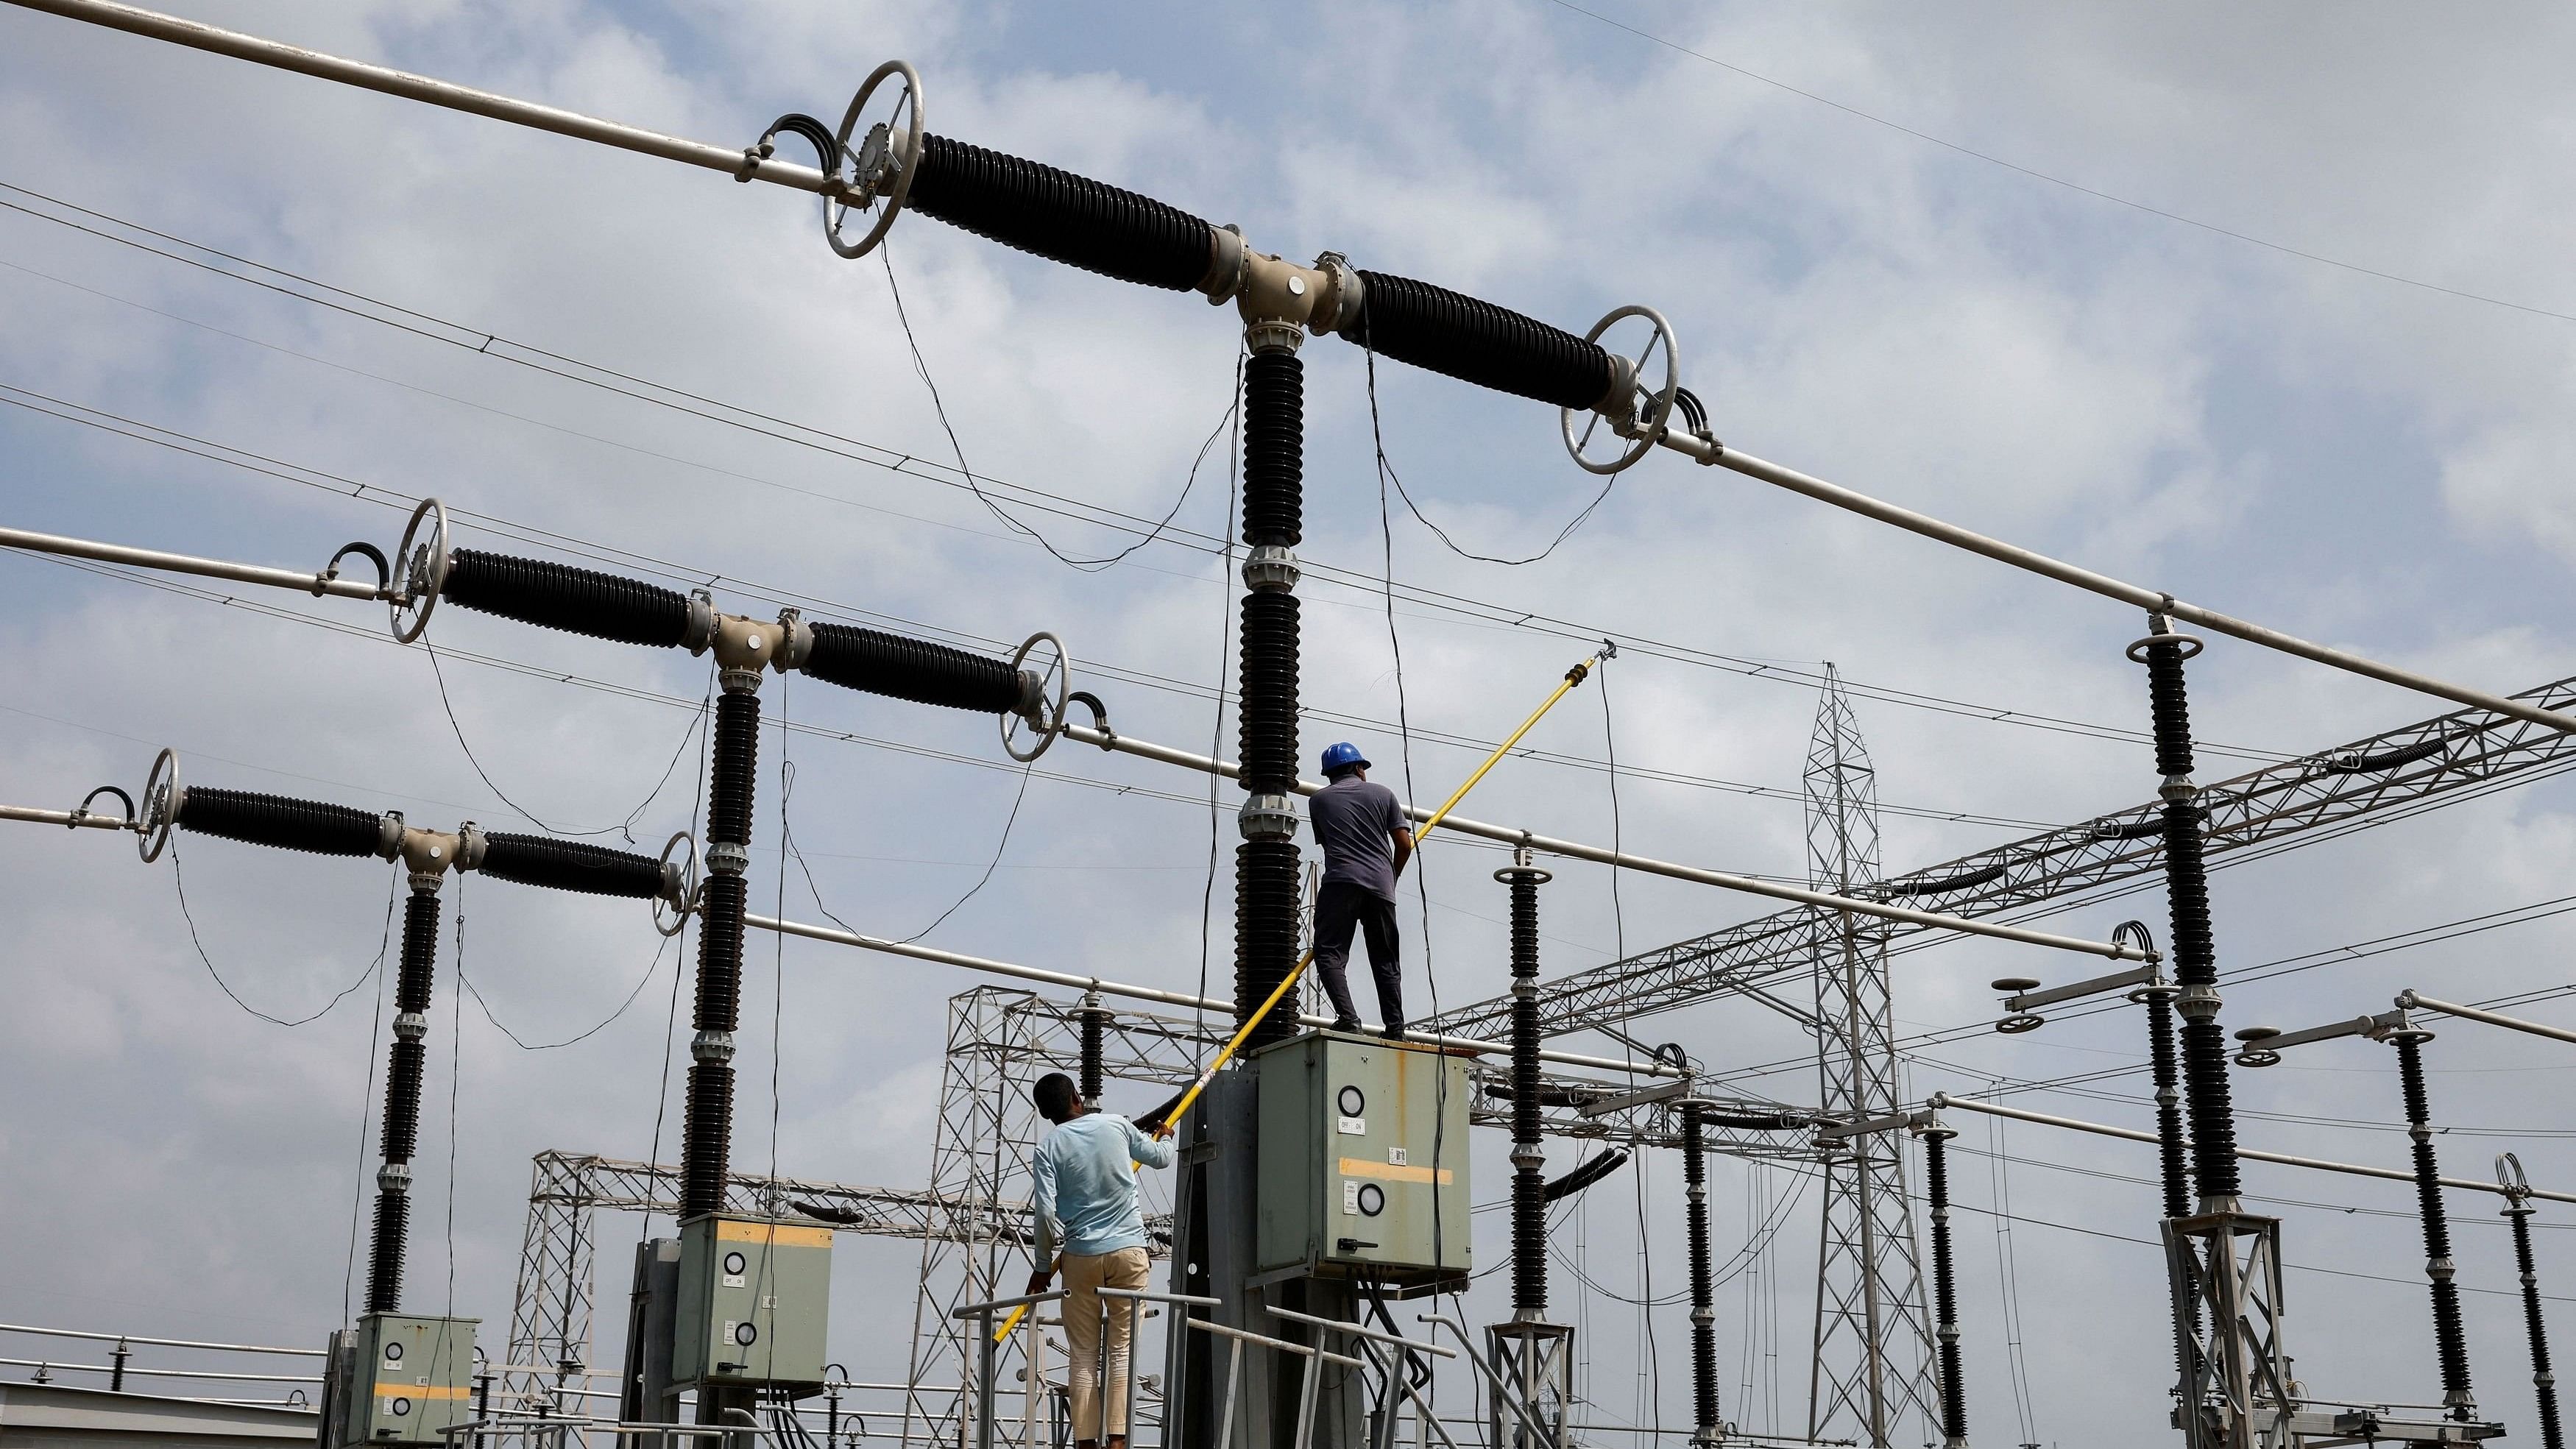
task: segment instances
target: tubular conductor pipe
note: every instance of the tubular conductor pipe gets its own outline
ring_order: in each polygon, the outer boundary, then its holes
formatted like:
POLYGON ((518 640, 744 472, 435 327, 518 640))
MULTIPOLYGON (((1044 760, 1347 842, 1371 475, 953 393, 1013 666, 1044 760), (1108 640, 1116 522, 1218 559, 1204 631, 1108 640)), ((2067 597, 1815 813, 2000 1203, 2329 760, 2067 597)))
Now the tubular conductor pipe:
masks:
POLYGON ((2419 1046, 2433 1034, 2420 1028, 2402 1026, 2390 1034, 2398 1054, 2421 1222, 2427 1257, 2425 1269, 2430 1287, 2439 1364, 2448 1416, 2466 1423, 2476 1416, 2457 1286, 2430 1117, 2419 1046))
POLYGON ((373 583, 333 577, 326 573, 307 573, 0 527, 0 546, 282 588, 313 594, 374 601, 392 598, 392 591, 373 583))
POLYGON ((1699 1446, 1722 1444, 1723 1430, 1716 1362, 1711 1245, 1705 1157, 1705 1104, 1695 1100, 1682 1104, 1683 1148, 1691 1303, 1691 1354, 1695 1416, 1692 1443, 1699 1446))
MULTIPOLYGON (((1231 1011, 1232 1002, 1181 992, 1109 981, 1102 978, 1043 969, 898 941, 871 937, 836 928, 747 914, 743 923, 749 927, 1022 980, 1128 999, 1222 1014, 1231 1011)), ((1609 1073, 1675 1077, 1687 1076, 1683 1070, 1661 1060, 1626 1061, 1544 1048, 1539 1054, 1541 1061, 1609 1073)), ((1487 1055, 1508 1054, 1510 1044, 1480 1038, 1408 1033, 1409 1041, 1487 1055)), ((1330 1026, 1331 1017, 1299 1014, 1295 1021, 1310 1028, 1330 1026)))
POLYGON ((101 815, 83 810, 70 811, 0 805, 0 820, 57 825, 73 828, 124 830, 133 828, 134 822, 124 817, 101 815))
MULTIPOLYGON (((1452 814, 1439 818, 1442 828, 1543 853, 1558 855, 1730 890, 1890 920, 2122 960, 2147 960, 2149 952, 2116 942, 2100 942, 1844 896, 1634 855, 1509 827, 1484 823, 1452 814)), ((1069 724, 1061 731, 1066 738, 1112 751, 1236 779, 1238 767, 1231 762, 1133 739, 1099 727, 1069 724)), ((1296 795, 1313 795, 1324 786, 1301 778, 1291 787, 1296 795)), ((1433 812, 1407 806, 1407 815, 1418 822, 1432 819, 1433 812)))
POLYGON ((1666 428, 1656 441, 1705 463, 1714 464, 1861 515, 2111 599, 2282 652, 2390 684, 2565 731, 2576 731, 2576 719, 2522 702, 2452 684, 2283 633, 2094 572, 1859 493, 1680 430, 1666 428))
POLYGON ((1957 1133, 1934 1120, 1922 1129, 1933 1241, 1937 1355, 1944 1449, 1967 1449, 1964 1389, 1960 1359, 1946 1155, 1946 1141, 1957 1133))
POLYGON ((2561 1429, 2554 1380, 2546 1340, 2539 1287, 2528 1220, 2532 1212, 2518 1159, 2509 1153, 2498 1157, 2499 1180, 2508 1198, 2502 1211, 2509 1221, 2513 1237, 2544 1449, 2562 1449, 2561 1429))
POLYGON ((2565 1042, 2576 1043, 2576 1032, 2476 1008, 2442 1001, 2409 990, 2399 994, 2398 1005, 2408 1009, 2417 1009, 2523 1032, 2565 1042))
POLYGON ((376 65, 356 61, 105 0, 5 0, 11 4, 353 86, 752 179, 819 193, 830 190, 828 178, 815 169, 745 155, 743 148, 713 146, 376 65))
MULTIPOLYGON (((1956 1109, 2048 1126, 2151 1144, 2159 1140, 2153 1133, 2009 1107, 2000 1104, 1936 1093, 1926 1104, 1934 1110, 1956 1109)), ((2416 1181, 2413 1172, 2242 1148, 2237 1155, 2245 1160, 2409 1183, 2416 1181)), ((2437 1181, 2445 1188, 2511 1195, 2509 1190, 2494 1183, 2441 1176, 2437 1181)), ((2528 1188, 2527 1197, 2576 1205, 2576 1194, 2528 1188)))

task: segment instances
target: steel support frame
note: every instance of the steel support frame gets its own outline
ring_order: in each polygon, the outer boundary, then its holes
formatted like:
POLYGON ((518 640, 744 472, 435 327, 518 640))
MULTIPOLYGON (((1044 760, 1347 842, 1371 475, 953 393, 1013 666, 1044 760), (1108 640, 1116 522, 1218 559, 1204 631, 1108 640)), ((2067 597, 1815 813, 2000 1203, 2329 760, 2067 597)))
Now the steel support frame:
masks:
MULTIPOLYGON (((2512 781, 2529 781, 2576 766, 2576 735, 2484 710, 2469 709, 2406 725, 2325 751, 2267 766, 2199 789, 2206 853, 2214 867, 2255 859, 2305 836, 2369 817, 2440 807, 2512 781)), ((1539 1001, 1541 1032, 1554 1037, 1742 992, 1806 970, 1842 927, 1831 913, 1802 908, 1778 912, 1542 984, 1539 1001)), ((1982 918, 2127 882, 2161 869, 2160 803, 2152 801, 1878 882, 1872 894, 1950 914, 1982 918)), ((1508 995, 1459 1007, 1421 1024, 1424 1030, 1471 1035, 1500 1033, 1510 1007, 1508 995)), ((2576 676, 2521 691, 2513 697, 2555 710, 2576 704, 2576 676)), ((1885 929, 1896 953, 1943 939, 1921 927, 1891 923, 1885 929)))
POLYGON ((2278 1219, 2236 1212, 2220 1212, 2164 1221, 2162 1228, 2176 1324, 2191 1322, 2196 1304, 2199 1330, 2180 1343, 2183 1372, 2177 1388, 2176 1423, 2190 1449, 2294 1449, 2293 1418, 2298 1409, 2282 1334, 2285 1311, 2278 1219))

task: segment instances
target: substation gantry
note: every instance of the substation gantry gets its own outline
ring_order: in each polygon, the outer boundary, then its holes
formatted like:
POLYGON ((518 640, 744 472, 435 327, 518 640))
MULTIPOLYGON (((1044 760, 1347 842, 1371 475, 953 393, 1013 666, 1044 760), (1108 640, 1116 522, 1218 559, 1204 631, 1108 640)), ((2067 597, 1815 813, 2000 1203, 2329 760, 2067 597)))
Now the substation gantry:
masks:
MULTIPOLYGON (((1330 333, 1396 360, 1560 409, 1560 438, 1581 468, 1611 474, 1661 447, 2142 610, 2151 630, 2129 653, 2148 668, 2160 793, 2195 1211, 2168 1224, 2177 1322, 2207 1293, 2213 1324, 2185 1378, 2207 1388, 2183 1406, 2196 1443, 2250 1449, 2288 1442, 2293 1405, 2277 1333, 2246 1327, 2248 1307, 2277 1311, 2277 1222, 2242 1213, 2182 663, 2201 646, 2173 628, 2183 623, 2551 730, 2576 730, 2576 718, 2330 648, 2058 560, 1753 456, 1717 441, 1702 404, 1683 390, 1674 328, 1650 307, 1617 308, 1581 337, 1479 299, 1414 279, 1360 268, 1331 250, 1305 265, 1257 250, 1241 233, 1134 192, 926 131, 921 77, 894 61, 869 76, 836 128, 790 115, 748 149, 703 144, 98 0, 10 0, 11 4, 814 194, 836 253, 864 256, 909 209, 1019 250, 1130 283, 1235 303, 1245 343, 1239 783, 1234 1009, 1252 1037, 1254 1071, 1224 1074, 1191 1120, 1181 1214, 1209 1237, 1171 1302, 1211 1306, 1211 1321, 1240 1335, 1282 1313, 1357 1325, 1353 1280, 1318 1260, 1264 1284, 1252 1231, 1269 1165, 1259 1125, 1271 1112, 1259 1063, 1293 1059, 1291 1021, 1255 1018, 1295 968, 1298 890, 1294 811, 1298 666, 1297 546, 1302 535, 1303 338, 1330 333), (819 169, 778 160, 778 134, 813 142, 819 169), (1602 345, 1612 328, 1634 320, 1649 331, 1632 356, 1602 345), (852 215, 873 215, 855 242, 842 233, 852 215), (890 118, 868 120, 881 91, 890 118)), ((446 549, 444 529, 367 595, 413 611, 413 634, 438 596, 531 622, 638 643, 715 649, 722 674, 702 887, 699 983, 684 1151, 684 1208, 706 1218, 718 1252, 728 1119, 760 671, 800 667, 828 678, 821 625, 724 616, 673 593, 559 565, 446 549)), ((1270 1356, 1239 1400, 1248 1445, 1356 1442, 1363 1430, 1355 1391, 1319 1405, 1311 1371, 1326 1352, 1317 1338, 1270 1356)), ((1066 730, 1060 692, 1050 713, 1027 672, 947 649, 895 660, 895 675, 939 703, 1027 718, 1043 743, 1066 730)), ((1826 909, 2134 960, 2136 949, 1709 872, 1665 872, 1826 909)), ((1172 1420, 1189 1443, 1214 1439, 1213 1338, 1177 1337, 1172 1420)), ((742 1413, 739 1391, 795 1379, 702 1379, 700 1414, 742 1413)), ((1447 1282, 1455 1268, 1438 1252, 1398 1276, 1447 1282)), ((765 1264, 778 1239, 753 1223, 742 1228, 765 1264)), ((1436 1126, 1423 1169, 1435 1185, 1445 1170, 1436 1126)), ((1512 1402, 1514 1421, 1544 1435, 1524 1396, 1512 1402)))

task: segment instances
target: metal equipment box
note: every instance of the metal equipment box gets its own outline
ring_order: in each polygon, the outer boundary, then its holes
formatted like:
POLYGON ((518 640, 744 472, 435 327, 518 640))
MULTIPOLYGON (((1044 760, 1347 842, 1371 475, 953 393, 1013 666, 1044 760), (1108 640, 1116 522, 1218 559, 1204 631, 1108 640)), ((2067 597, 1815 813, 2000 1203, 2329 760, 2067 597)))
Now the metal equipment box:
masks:
POLYGON ((677 1308, 670 1372, 672 1384, 820 1386, 824 1382, 833 1232, 829 1227, 731 1215, 704 1215, 682 1223, 677 1308))
POLYGON ((1258 1051, 1259 1180, 1256 1258, 1263 1277, 1299 1270, 1315 1275, 1371 1278, 1390 1285, 1416 1288, 1461 1279, 1470 1268, 1469 1081, 1465 1058, 1437 1048, 1327 1032, 1311 1032, 1258 1051))
POLYGON ((441 1430, 473 1420, 473 1373, 477 1319, 381 1313, 362 1316, 354 1333, 346 1336, 354 1352, 342 1369, 346 1385, 341 1402, 341 1444, 441 1445, 447 1442, 441 1430))

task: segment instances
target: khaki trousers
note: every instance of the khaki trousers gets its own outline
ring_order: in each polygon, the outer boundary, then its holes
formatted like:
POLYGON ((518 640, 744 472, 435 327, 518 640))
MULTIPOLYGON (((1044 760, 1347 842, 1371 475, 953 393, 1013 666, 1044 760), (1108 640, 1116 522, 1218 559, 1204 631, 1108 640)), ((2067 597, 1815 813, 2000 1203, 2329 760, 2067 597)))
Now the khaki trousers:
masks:
POLYGON ((1149 1257, 1144 1247, 1097 1255, 1064 1255, 1062 1313, 1068 1339, 1071 1412, 1075 1440, 1095 1440, 1128 1434, 1128 1394, 1134 1300, 1103 1299, 1098 1291, 1102 1286, 1130 1290, 1145 1289, 1149 1280, 1149 1257), (1106 1310, 1107 1427, 1104 1434, 1101 1402, 1103 1306, 1106 1310))

